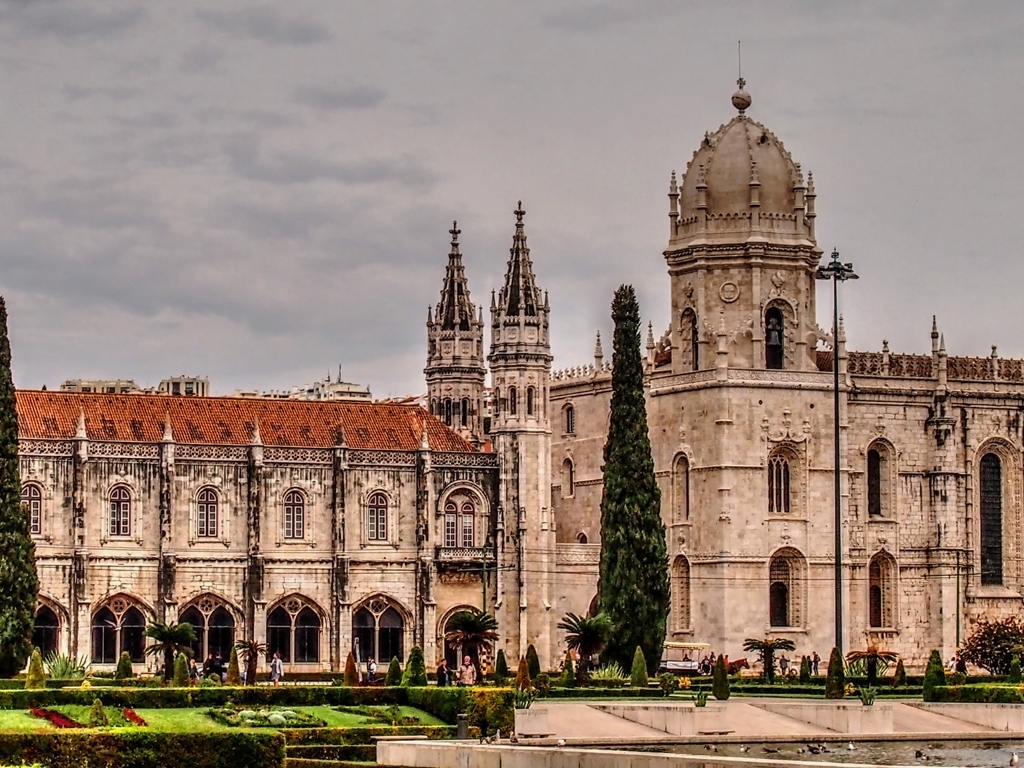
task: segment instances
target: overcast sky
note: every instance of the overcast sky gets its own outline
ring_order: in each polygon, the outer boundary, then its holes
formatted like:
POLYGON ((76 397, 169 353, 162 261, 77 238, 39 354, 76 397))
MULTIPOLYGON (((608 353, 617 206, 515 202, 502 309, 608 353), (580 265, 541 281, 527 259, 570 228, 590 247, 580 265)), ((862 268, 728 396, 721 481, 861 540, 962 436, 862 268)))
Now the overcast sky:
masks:
MULTIPOLYGON (((1020 301, 1024 272, 1019 225, 1024 217, 1022 2, 680 2, 337 2, 121 2, 28 0, 0 3, 0 289, 8 303, 17 385, 54 387, 70 377, 126 377, 145 385, 182 373, 209 376, 215 394, 242 388, 288 388, 338 370, 382 397, 422 392, 426 309, 440 291, 452 219, 458 219, 472 298, 485 307, 504 270, 520 198, 538 282, 550 291, 556 368, 590 362, 595 330, 610 331, 609 302, 617 284, 631 282, 659 333, 668 325, 667 188, 670 170, 682 172, 704 133, 731 119, 738 38, 754 117, 770 128, 816 180, 819 245, 854 263, 862 279, 843 290, 851 349, 927 352, 931 314, 937 314, 951 354, 1024 356, 1020 301)), ((821 326, 828 326, 828 300, 820 302, 821 326)))

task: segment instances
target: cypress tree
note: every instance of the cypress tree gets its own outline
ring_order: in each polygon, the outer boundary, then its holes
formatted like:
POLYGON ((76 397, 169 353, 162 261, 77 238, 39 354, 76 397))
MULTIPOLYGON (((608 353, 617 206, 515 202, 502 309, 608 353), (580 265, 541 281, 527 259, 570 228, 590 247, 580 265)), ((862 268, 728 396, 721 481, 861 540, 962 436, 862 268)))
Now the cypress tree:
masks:
POLYGON ((569 688, 575 687, 576 680, 576 676, 571 652, 567 650, 563 665, 562 674, 558 684, 562 687, 569 688))
POLYGON ((838 648, 833 647, 830 655, 825 686, 825 698, 832 699, 836 699, 843 698, 845 694, 845 681, 844 660, 838 648))
POLYGON ((521 658, 518 664, 516 678, 516 688, 520 690, 528 690, 532 688, 532 680, 529 671, 528 663, 525 658, 521 658))
POLYGON ((427 678, 424 655, 422 647, 415 645, 411 649, 401 683, 402 687, 420 687, 428 685, 427 678))
POLYGON ((506 658, 503 649, 499 649, 497 653, 495 667, 495 681, 501 686, 509 676, 509 671, 506 658))
POLYGON ((41 654, 39 648, 34 648, 32 652, 26 677, 25 686, 26 689, 40 689, 45 688, 46 675, 44 669, 41 654))
POLYGON ((607 658, 629 669, 635 647, 640 646, 649 665, 658 663, 662 655, 669 604, 666 534, 660 511, 660 492, 655 478, 644 395, 643 368, 640 352, 640 316, 634 288, 622 285, 616 292, 612 305, 612 317, 614 322, 611 415, 608 435, 604 450, 604 477, 601 505, 601 552, 599 582, 600 607, 610 618, 615 628, 608 641, 607 658))
POLYGON ((344 681, 346 686, 358 686, 359 682, 359 676, 355 659, 353 652, 350 651, 346 660, 344 676, 344 681))
POLYGON ((940 651, 936 649, 931 652, 927 665, 923 681, 923 697, 924 701, 931 701, 933 698, 933 691, 936 686, 944 686, 946 682, 944 668, 941 656, 940 651))
POLYGON ((893 679, 892 686, 895 687, 906 685, 907 677, 902 658, 898 660, 893 679))
POLYGON ((541 672, 539 658, 536 650, 533 644, 530 644, 527 649, 526 658, 529 672, 531 680, 536 679, 541 672))
POLYGON ((238 653, 237 649, 232 648, 229 659, 225 684, 233 686, 237 686, 241 685, 241 677, 239 663, 238 653))
POLYGON ((29 519, 22 505, 18 453, 18 424, 15 395, 11 372, 11 352, 7 328, 7 314, 4 300, 0 297, 0 550, 3 554, 3 567, 0 571, 0 678, 11 678, 24 667, 32 651, 31 639, 37 602, 38 588, 34 546, 29 530, 29 519))
POLYGON ((121 680, 133 678, 134 674, 131 660, 128 651, 123 651, 120 655, 114 676, 115 680, 121 680))
POLYGON ((173 687, 189 687, 189 674, 187 658, 184 653, 178 653, 175 660, 173 676, 173 687))
POLYGON ((390 662, 384 683, 385 687, 396 687, 401 685, 403 671, 397 656, 393 656, 390 662))
POLYGON ((808 656, 805 655, 801 657, 801 661, 798 680, 800 684, 811 684, 811 663, 808 656))
POLYGON ((631 672, 630 687, 636 689, 647 689, 649 681, 647 671, 647 665, 641 648, 637 645, 633 658, 633 662, 631 672))
POLYGON ((724 660, 724 656, 720 654, 717 658, 713 674, 712 690, 716 700, 727 700, 730 696, 730 685, 727 671, 724 660))
POLYGON ((1013 684, 1020 684, 1022 681, 1021 662, 1018 654, 1014 654, 1012 657, 1009 671, 1006 682, 1013 684))

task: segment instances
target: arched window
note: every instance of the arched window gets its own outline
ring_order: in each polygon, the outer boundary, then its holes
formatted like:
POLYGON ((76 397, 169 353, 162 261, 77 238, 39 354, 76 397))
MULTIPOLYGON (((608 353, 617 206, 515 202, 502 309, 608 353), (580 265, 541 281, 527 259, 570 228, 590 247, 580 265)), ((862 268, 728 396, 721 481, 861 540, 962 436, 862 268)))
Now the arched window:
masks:
POLYGON ((384 493, 377 492, 370 495, 367 505, 367 538, 372 541, 388 541, 388 500, 384 493))
POLYGON ((463 398, 461 402, 461 425, 464 429, 466 426, 467 428, 470 408, 470 400, 467 398, 463 398))
POLYGON ((581 531, 576 534, 576 539, 577 543, 582 544, 588 544, 588 535, 583 531, 581 531))
POLYGON ((218 520, 218 494, 214 488, 202 488, 197 495, 197 535, 202 538, 215 538, 219 535, 218 520))
POLYGON ((444 547, 453 547, 457 546, 458 536, 458 506, 453 502, 449 502, 445 504, 444 539, 444 547))
POLYGON ((35 535, 41 534, 41 510, 42 492, 40 486, 34 483, 29 483, 22 486, 21 500, 29 519, 30 534, 35 535))
POLYGON ((671 577, 673 626, 676 631, 684 631, 690 628, 691 624, 690 568, 690 564, 685 556, 680 555, 675 560, 672 567, 671 577))
POLYGON ((513 416, 517 415, 517 391, 515 387, 509 387, 508 392, 508 413, 513 416))
POLYGON ((451 426, 453 421, 453 414, 452 401, 449 397, 444 400, 444 420, 447 426, 451 426))
POLYGON ((229 657, 235 641, 235 622, 234 618, 221 599, 211 595, 203 595, 196 599, 183 611, 179 614, 179 622, 192 624, 196 637, 191 646, 197 660, 200 664, 207 657, 219 654, 225 662, 229 657))
POLYGON ((683 311, 681 322, 681 343, 684 365, 688 363, 690 372, 699 370, 699 327, 696 313, 691 307, 683 311))
POLYGON ((38 648, 44 657, 49 653, 57 651, 59 640, 59 621, 55 612, 45 604, 38 608, 35 617, 32 639, 33 646, 38 648))
POLYGON ((359 657, 363 660, 371 657, 386 664, 392 657, 404 662, 404 620, 400 612, 388 603, 387 598, 375 597, 353 614, 353 630, 355 641, 358 645, 359 657))
POLYGON ((798 627, 803 625, 803 558, 796 550, 786 549, 776 553, 769 562, 769 624, 773 627, 798 627))
POLYGON ((109 531, 111 536, 131 536, 131 494, 128 488, 124 486, 115 486, 110 493, 109 524, 109 531))
POLYGON ((526 393, 526 405, 527 415, 531 416, 534 415, 535 401, 535 391, 534 387, 528 387, 526 393))
POLYGON ((887 554, 879 553, 872 558, 869 564, 869 627, 874 628, 891 628, 895 626, 895 580, 896 570, 894 561, 887 554))
POLYGON ((473 503, 467 501, 462 504, 461 510, 460 531, 460 546, 465 547, 475 547, 475 507, 473 503))
POLYGON ((791 484, 789 463, 786 457, 779 453, 774 453, 769 457, 768 468, 768 514, 788 514, 791 510, 791 484))
POLYGON ((684 455, 679 455, 675 461, 672 476, 672 524, 680 524, 688 520, 690 516, 690 466, 688 458, 684 455))
POLYGON ((566 434, 575 434, 575 410, 573 405, 567 405, 564 410, 564 426, 566 434))
POLYGON ((563 498, 569 498, 574 496, 574 486, 575 482, 574 475, 574 464, 570 458, 566 458, 562 464, 562 468, 561 489, 563 498))
POLYGON ((284 536, 288 539, 304 539, 305 527, 305 498, 301 491, 291 490, 284 495, 284 536))
POLYGON ((501 397, 499 388, 495 387, 492 394, 492 400, 491 400, 493 415, 494 419, 498 417, 500 413, 501 397))
POLYGON ((870 445, 867 454, 867 502, 869 518, 874 517, 891 517, 893 513, 893 505, 894 495, 891 485, 891 462, 892 453, 886 443, 877 441, 870 445))
POLYGON ((767 369, 784 369, 784 345, 785 341, 784 324, 784 318, 781 310, 777 307, 770 307, 765 314, 765 361, 767 369))
POLYGON ((981 584, 986 585, 999 585, 1003 583, 1002 480, 1001 460, 996 453, 986 453, 980 461, 980 558, 981 584))
POLYGON ((284 663, 316 663, 320 662, 319 641, 322 624, 319 612, 303 598, 295 595, 283 601, 268 614, 267 627, 267 654, 270 659, 276 651, 284 663))
POLYGON ((94 614, 92 624, 92 661, 96 663, 115 663, 122 652, 127 652, 133 663, 145 662, 145 637, 146 621, 140 610, 127 602, 125 597, 115 597, 94 614))

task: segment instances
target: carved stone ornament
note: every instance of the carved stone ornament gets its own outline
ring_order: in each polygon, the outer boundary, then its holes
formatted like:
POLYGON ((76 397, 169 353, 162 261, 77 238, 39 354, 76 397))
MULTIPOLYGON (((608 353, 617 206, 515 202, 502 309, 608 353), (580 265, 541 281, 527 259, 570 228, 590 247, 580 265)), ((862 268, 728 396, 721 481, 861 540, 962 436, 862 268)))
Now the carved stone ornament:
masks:
POLYGON ((768 442, 777 443, 800 443, 808 440, 811 432, 809 421, 806 419, 799 431, 793 429, 790 409, 784 409, 781 427, 773 429, 767 414, 762 419, 762 430, 768 442))
POLYGON ((723 283, 720 289, 719 294, 723 302, 728 303, 733 303, 739 298, 740 290, 736 283, 728 281, 723 283))
POLYGON ((770 298, 775 298, 783 296, 785 293, 787 277, 786 273, 780 270, 774 273, 771 277, 772 288, 769 293, 770 298))

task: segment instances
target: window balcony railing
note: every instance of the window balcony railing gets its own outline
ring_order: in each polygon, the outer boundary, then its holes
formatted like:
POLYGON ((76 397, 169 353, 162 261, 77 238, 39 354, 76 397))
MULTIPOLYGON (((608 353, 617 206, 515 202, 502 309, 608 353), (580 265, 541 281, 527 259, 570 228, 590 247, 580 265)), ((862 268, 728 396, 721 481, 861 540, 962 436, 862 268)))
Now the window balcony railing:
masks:
POLYGON ((450 547, 440 546, 436 548, 435 558, 437 562, 442 563, 481 562, 493 562, 495 558, 493 547, 450 547))

